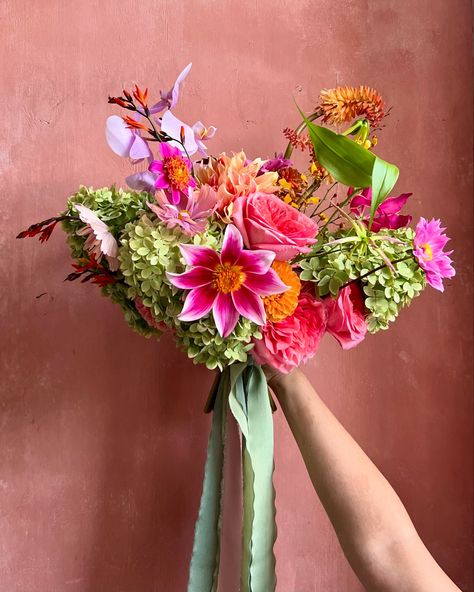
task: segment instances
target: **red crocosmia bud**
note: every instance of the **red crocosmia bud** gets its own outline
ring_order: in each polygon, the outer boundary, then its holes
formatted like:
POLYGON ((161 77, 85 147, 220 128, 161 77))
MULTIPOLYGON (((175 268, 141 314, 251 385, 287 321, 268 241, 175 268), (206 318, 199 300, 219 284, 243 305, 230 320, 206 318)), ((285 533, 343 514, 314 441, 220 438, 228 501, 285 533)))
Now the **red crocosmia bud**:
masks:
POLYGON ((180 131, 180 139, 182 144, 184 144, 185 138, 185 131, 184 126, 181 126, 180 131))
POLYGON ((130 93, 126 90, 124 88, 123 93, 124 97, 129 101, 132 101, 132 97, 130 93))
POLYGON ((112 104, 116 104, 122 107, 126 108, 130 108, 129 104, 121 98, 119 97, 109 97, 108 99, 108 103, 112 104))

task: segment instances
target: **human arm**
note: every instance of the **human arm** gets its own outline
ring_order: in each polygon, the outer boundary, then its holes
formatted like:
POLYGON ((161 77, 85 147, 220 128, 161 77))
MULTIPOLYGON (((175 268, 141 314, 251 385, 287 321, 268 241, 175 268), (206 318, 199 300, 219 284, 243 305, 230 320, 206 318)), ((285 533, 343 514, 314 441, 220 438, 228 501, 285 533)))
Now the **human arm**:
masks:
POLYGON ((435 561, 419 537, 407 512, 396 493, 381 473, 320 399, 301 370, 297 369, 287 376, 267 370, 270 386, 278 400, 299 447, 314 487, 333 525, 343 550, 355 573, 369 592, 459 592, 459 588, 452 582, 435 561))

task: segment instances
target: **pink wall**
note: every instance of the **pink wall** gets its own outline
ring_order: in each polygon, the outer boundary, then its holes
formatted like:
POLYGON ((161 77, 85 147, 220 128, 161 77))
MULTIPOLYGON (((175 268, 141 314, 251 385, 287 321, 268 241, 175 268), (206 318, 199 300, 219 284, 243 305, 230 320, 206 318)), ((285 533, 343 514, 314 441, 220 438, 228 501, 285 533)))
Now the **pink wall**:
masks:
MULTIPOLYGON (((313 0, 273 0, 117 1, 4 0, 0 5, 2 89, 0 126, 1 216, 1 333, 2 337, 0 419, 0 592, 143 592, 184 590, 210 419, 201 412, 212 377, 204 368, 194 366, 165 339, 159 344, 139 338, 124 325, 120 312, 92 287, 62 283, 69 270, 68 249, 60 232, 43 249, 35 242, 13 240, 18 230, 61 209, 66 196, 82 182, 97 186, 123 179, 128 169, 104 144, 103 122, 111 110, 105 98, 135 80, 158 91, 191 59, 195 63, 179 110, 190 122, 199 118, 220 128, 213 150, 246 149, 250 155, 268 155, 283 144, 280 129, 297 121, 292 94, 305 109, 315 104, 319 88, 339 83, 375 85, 393 107, 378 152, 401 166, 400 190, 413 191, 413 213, 441 217, 452 234, 458 275, 443 296, 430 290, 405 313, 391 331, 369 338, 357 350, 343 354, 329 338, 307 370, 322 396, 388 477, 401 496, 431 552, 464 591, 471 591, 471 384, 470 380, 471 262, 471 159, 470 8, 468 0, 313 0)), ((277 547, 280 592, 354 592, 362 590, 347 565, 308 479, 281 413, 276 414, 276 476, 279 536, 277 547)))

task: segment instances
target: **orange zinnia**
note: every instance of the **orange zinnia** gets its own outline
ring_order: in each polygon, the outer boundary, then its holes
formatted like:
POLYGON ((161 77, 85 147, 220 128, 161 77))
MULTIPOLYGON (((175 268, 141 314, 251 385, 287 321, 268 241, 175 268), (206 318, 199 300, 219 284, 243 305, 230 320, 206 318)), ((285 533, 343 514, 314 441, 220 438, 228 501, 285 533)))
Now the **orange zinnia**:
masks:
POLYGON ((268 296, 263 298, 267 321, 278 322, 293 314, 298 304, 298 298, 301 287, 301 283, 299 277, 292 269, 289 263, 277 260, 273 262, 272 267, 284 283, 289 286, 288 290, 280 294, 268 296))

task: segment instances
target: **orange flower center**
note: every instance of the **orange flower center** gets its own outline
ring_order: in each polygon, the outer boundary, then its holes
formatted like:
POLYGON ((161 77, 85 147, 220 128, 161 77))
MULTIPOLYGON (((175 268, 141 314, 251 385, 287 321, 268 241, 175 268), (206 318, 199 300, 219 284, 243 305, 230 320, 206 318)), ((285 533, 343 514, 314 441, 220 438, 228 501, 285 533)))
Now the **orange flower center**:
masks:
POLYGON ((433 254, 432 249, 429 243, 424 243, 422 246, 422 248, 424 252, 424 256, 425 260, 430 261, 433 259, 433 254))
POLYGON ((164 168, 166 172, 166 175, 171 185, 182 192, 188 187, 190 179, 190 174, 187 162, 181 156, 172 156, 164 159, 164 168))
POLYGON ((238 290, 245 280, 246 276, 241 267, 237 265, 231 265, 227 263, 217 265, 213 273, 213 280, 212 285, 218 292, 225 293, 229 293, 238 290))
POLYGON ((279 322, 293 314, 298 304, 298 298, 301 288, 301 283, 299 277, 292 269, 289 263, 282 261, 274 261, 272 267, 276 272, 280 278, 289 288, 287 291, 280 294, 268 296, 263 298, 264 305, 268 321, 279 322))

